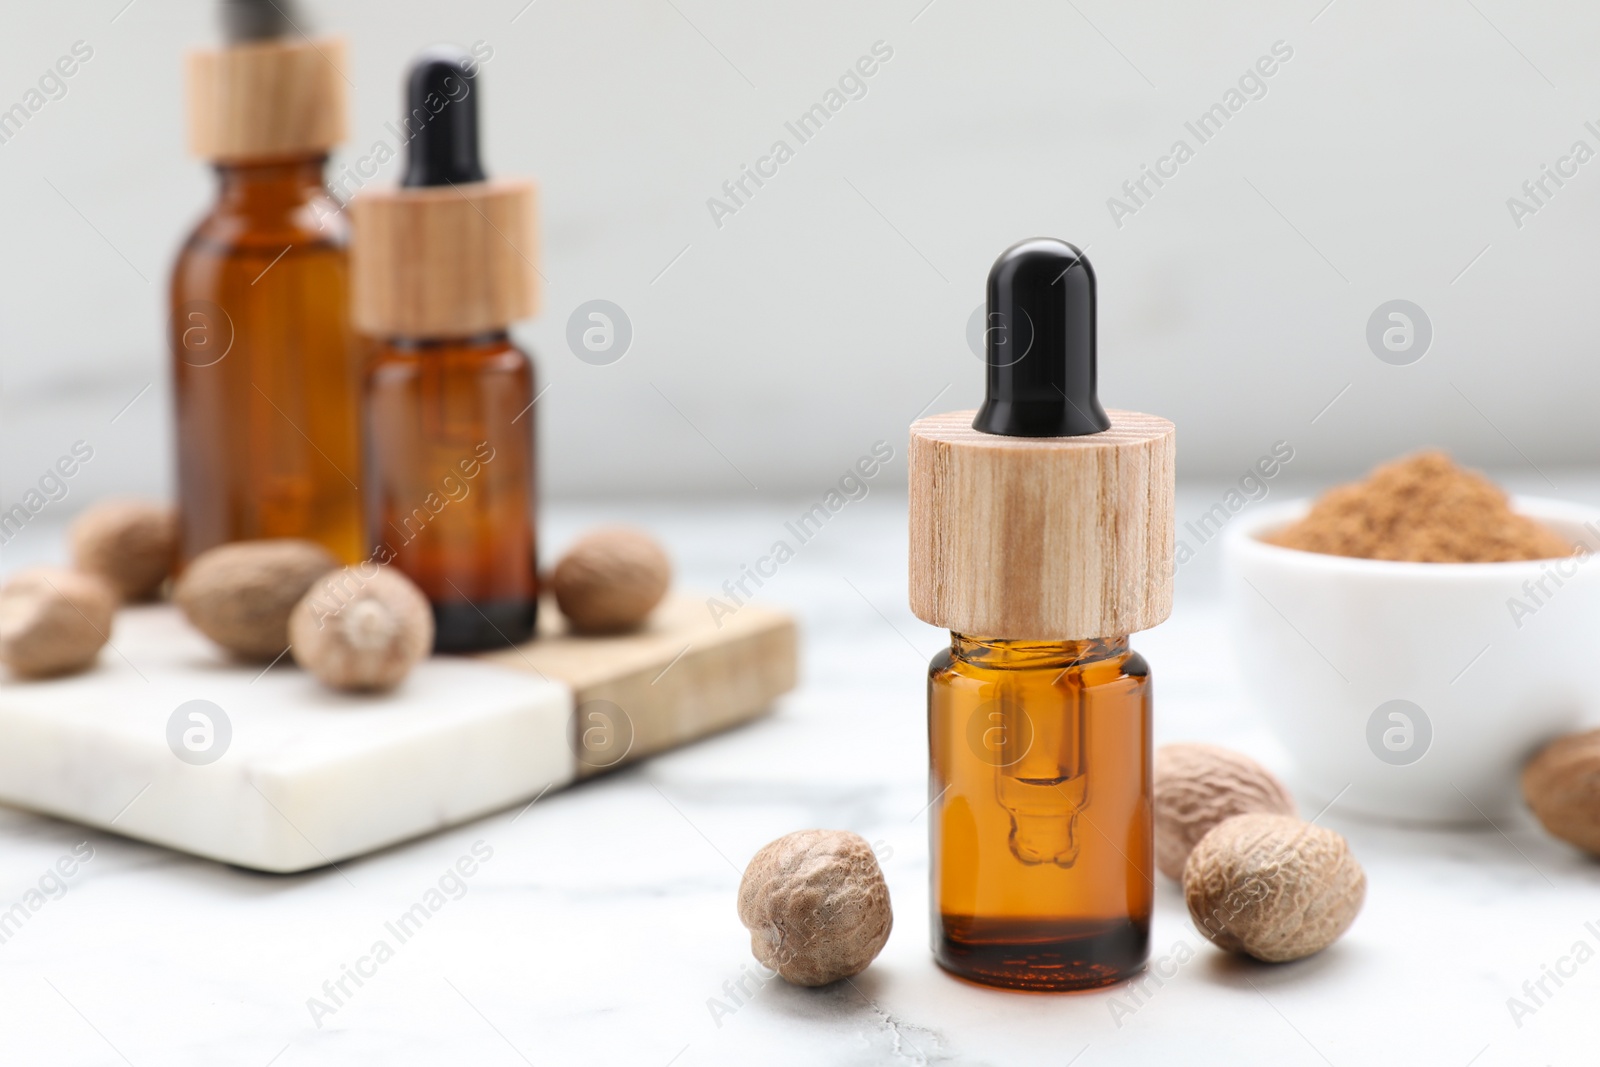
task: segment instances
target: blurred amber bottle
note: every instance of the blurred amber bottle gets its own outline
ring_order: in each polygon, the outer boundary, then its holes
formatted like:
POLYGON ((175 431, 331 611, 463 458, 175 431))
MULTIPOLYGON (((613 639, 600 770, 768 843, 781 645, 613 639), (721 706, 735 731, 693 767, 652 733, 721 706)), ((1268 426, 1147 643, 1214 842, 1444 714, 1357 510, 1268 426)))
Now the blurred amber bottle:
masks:
POLYGON ((354 563, 364 555, 358 364, 348 317, 347 225, 322 179, 327 154, 344 133, 344 46, 337 39, 279 40, 267 23, 254 28, 265 36, 190 54, 189 75, 191 148, 216 166, 219 199, 184 244, 172 273, 169 342, 173 357, 183 559, 226 541, 267 537, 301 537, 318 541, 343 560, 354 563))
POLYGON ((438 47, 422 54, 411 69, 407 91, 409 165, 401 188, 363 193, 354 200, 353 303, 356 326, 369 343, 366 383, 368 518, 376 558, 397 566, 418 584, 433 603, 439 651, 465 651, 504 646, 533 636, 538 598, 535 504, 534 370, 529 356, 512 342, 506 328, 535 309, 534 196, 530 182, 486 180, 478 157, 476 65, 464 52, 438 47))
POLYGON ((468 339, 416 341, 392 338, 374 344, 368 375, 367 398, 370 439, 371 522, 378 560, 394 563, 422 588, 433 605, 440 651, 460 651, 504 646, 533 636, 538 594, 534 516, 533 408, 534 378, 531 360, 502 331, 468 339))
POLYGON ((1105 412, 1096 394, 1095 276, 1080 251, 1064 242, 1036 237, 1002 253, 988 276, 987 397, 981 410, 932 416, 912 425, 910 451, 910 604, 920 619, 951 630, 951 646, 932 661, 928 679, 932 941, 936 962, 958 976, 999 987, 1043 991, 1094 988, 1130 978, 1146 965, 1154 882, 1151 792, 1151 692, 1148 666, 1128 645, 1127 635, 1160 623, 1171 610, 1174 431, 1166 420, 1131 412, 1105 412))

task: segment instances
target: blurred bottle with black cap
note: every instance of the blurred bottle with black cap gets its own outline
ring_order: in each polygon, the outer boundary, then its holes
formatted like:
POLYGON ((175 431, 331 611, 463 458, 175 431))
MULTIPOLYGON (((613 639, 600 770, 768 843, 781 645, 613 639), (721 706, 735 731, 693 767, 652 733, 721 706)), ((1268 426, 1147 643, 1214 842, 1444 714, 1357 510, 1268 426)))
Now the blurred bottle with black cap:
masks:
POLYGON ((472 56, 441 45, 420 53, 407 74, 404 103, 408 158, 400 187, 362 192, 353 200, 352 301, 354 324, 369 346, 365 392, 368 443, 367 508, 375 558, 400 568, 427 593, 434 609, 438 650, 458 652, 503 647, 533 636, 537 607, 534 369, 530 357, 511 340, 508 327, 537 310, 535 190, 529 181, 488 178, 479 154, 478 117, 483 93, 472 56))

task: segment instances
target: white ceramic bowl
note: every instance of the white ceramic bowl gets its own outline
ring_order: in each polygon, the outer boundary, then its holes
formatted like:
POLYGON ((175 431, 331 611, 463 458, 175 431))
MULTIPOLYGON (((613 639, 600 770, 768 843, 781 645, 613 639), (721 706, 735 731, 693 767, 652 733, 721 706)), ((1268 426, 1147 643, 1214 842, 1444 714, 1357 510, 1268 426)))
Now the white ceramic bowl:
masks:
POLYGON ((1268 545, 1258 538, 1302 516, 1310 505, 1302 500, 1245 512, 1232 520, 1225 533, 1226 585, 1245 688, 1297 762, 1295 779, 1317 805, 1338 797, 1340 808, 1399 822, 1464 822, 1498 818, 1517 803, 1519 769, 1545 741, 1600 718, 1600 511, 1554 500, 1518 498, 1517 511, 1541 520, 1585 549, 1569 560, 1448 564, 1376 561, 1317 554, 1268 545))

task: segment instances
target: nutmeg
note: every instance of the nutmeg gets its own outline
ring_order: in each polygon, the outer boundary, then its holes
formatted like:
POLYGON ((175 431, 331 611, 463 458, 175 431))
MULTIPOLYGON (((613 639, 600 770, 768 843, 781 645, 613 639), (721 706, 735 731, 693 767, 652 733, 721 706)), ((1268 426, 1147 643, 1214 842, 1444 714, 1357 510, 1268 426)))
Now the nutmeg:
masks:
POLYGON ((410 579, 391 569, 370 563, 342 569, 317 580, 295 607, 290 617, 289 634, 294 660, 331 688, 354 691, 392 689, 432 650, 435 622, 427 598, 410 579))
POLYGON ((318 544, 306 540, 282 539, 239 542, 215 547, 194 558, 175 586, 174 598, 192 625, 225 649, 244 659, 271 660, 282 654, 289 644, 288 621, 293 609, 315 580, 339 566, 330 553, 318 544))
POLYGON ((639 530, 622 527, 596 529, 579 539, 556 564, 550 574, 549 583, 560 610, 575 632, 597 634, 621 632, 639 626, 664 597, 671 582, 671 564, 665 552, 653 538, 639 530))
POLYGON ((58 568, 38 567, 19 572, 0 589, 0 659, 19 677, 39 678, 75 672, 90 667, 109 638, 118 597, 108 583, 95 576, 58 568))
POLYGON ((156 595, 176 564, 178 545, 178 522, 176 510, 169 505, 136 500, 112 500, 93 505, 76 519, 68 532, 75 569, 104 578, 124 602, 144 601, 156 595))
POLYGON ((1550 834, 1593 855, 1600 856, 1600 729, 1562 737, 1546 746, 1525 766, 1521 779, 1524 798, 1539 821, 1550 834))
POLYGON ((1178 743, 1161 746, 1154 755, 1153 801, 1156 863, 1161 873, 1178 881, 1192 847, 1214 826, 1235 815, 1256 812, 1290 815, 1296 810, 1291 796, 1281 782, 1255 760, 1222 747, 1197 743, 1178 743))
POLYGON ((821 986, 856 974, 865 969, 884 947, 892 927, 892 915, 886 882, 870 845, 861 836, 847 831, 805 830, 783 836, 761 849, 746 867, 739 890, 738 911, 742 923, 751 933, 752 950, 758 961, 790 982, 801 986, 821 986))
POLYGON ((1183 870, 1183 890, 1190 915, 1202 934, 1222 948, 1269 962, 1291 961, 1319 952, 1339 938, 1351 925, 1364 902, 1366 878, 1343 837, 1337 833, 1286 815, 1256 813, 1233 816, 1210 830, 1193 849, 1183 870))

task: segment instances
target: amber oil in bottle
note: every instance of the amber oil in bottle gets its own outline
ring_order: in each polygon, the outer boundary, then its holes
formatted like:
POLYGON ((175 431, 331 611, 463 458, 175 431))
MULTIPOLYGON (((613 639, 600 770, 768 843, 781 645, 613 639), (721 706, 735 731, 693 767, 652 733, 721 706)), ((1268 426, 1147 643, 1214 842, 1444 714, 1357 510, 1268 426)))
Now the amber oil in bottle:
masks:
POLYGON ((1020 642, 954 636, 950 648, 935 658, 929 670, 930 789, 940 797, 931 876, 938 905, 932 921, 935 956, 945 969, 987 984, 1039 990, 1085 988, 1116 982, 1138 971, 1146 959, 1153 892, 1149 795, 1150 710, 1148 668, 1123 638, 1072 642, 1020 642))

